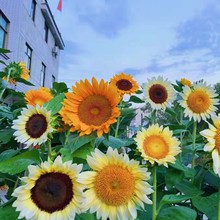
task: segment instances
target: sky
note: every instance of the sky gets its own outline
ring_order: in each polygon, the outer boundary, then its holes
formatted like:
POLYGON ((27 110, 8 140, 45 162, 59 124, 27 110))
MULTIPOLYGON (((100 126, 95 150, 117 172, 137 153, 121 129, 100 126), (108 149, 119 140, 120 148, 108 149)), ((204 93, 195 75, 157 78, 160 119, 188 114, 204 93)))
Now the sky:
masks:
POLYGON ((59 73, 59 81, 63 81, 70 87, 80 80, 90 79, 94 76, 98 79, 102 79, 108 80, 116 74, 123 72, 131 74, 140 85, 154 76, 162 76, 173 82, 184 77, 194 82, 203 78, 209 84, 214 84, 220 81, 220 0, 102 0, 89 0, 85 1, 77 0, 63 0, 63 6, 61 12, 57 10, 58 0, 47 0, 50 6, 60 31, 65 44, 65 49, 61 51, 59 73))

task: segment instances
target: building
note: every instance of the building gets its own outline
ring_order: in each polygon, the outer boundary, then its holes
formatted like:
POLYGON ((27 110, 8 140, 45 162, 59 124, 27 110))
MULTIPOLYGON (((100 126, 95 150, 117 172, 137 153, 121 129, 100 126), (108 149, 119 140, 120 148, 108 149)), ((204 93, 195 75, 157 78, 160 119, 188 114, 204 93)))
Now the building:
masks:
MULTIPOLYGON (((64 43, 48 4, 46 0, 0 0, 0 48, 4 48, 10 50, 11 52, 8 56, 0 57, 3 60, 7 63, 14 61, 18 62, 22 61, 26 63, 27 67, 30 71, 30 77, 29 81, 33 83, 36 87, 43 86, 50 88, 53 82, 57 80, 59 63, 60 51, 64 49, 64 43)), ((17 89, 24 91, 31 88, 29 87, 18 83, 17 89)))

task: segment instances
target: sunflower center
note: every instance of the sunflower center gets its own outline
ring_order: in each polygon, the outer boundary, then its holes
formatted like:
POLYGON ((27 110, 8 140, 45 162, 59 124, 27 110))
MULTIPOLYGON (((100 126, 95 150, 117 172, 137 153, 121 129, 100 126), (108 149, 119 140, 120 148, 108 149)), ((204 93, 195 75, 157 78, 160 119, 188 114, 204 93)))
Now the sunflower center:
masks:
POLYGON ((52 173, 47 173, 40 176, 35 185, 31 190, 31 198, 33 202, 37 205, 37 207, 43 211, 50 213, 57 211, 63 210, 71 201, 73 197, 73 184, 69 176, 65 174, 56 172, 52 173))
POLYGON ((154 103, 158 103, 160 104, 164 103, 167 99, 168 98, 168 94, 166 88, 162 85, 159 84, 155 84, 151 86, 149 90, 149 94, 150 98, 154 103))
POLYGON ((109 165, 101 170, 96 177, 95 182, 95 190, 98 198, 106 204, 108 205, 115 206, 119 206, 124 204, 128 202, 134 194, 135 188, 135 179, 128 169, 115 165, 109 165))
POLYGON ((209 95, 203 90, 196 90, 192 92, 191 92, 188 97, 187 102, 188 107, 193 111, 191 112, 198 113, 205 113, 209 108, 211 103, 209 95))
POLYGON ((215 147, 218 151, 218 152, 220 156, 220 128, 217 128, 216 134, 214 138, 215 140, 215 147))
POLYGON ((99 95, 93 95, 89 96, 82 101, 78 108, 78 113, 80 120, 84 123, 88 125, 92 125, 99 126, 106 122, 110 117, 112 113, 112 109, 111 105, 109 101, 106 97, 99 95))
POLYGON ((32 138, 39 138, 47 129, 48 124, 46 119, 44 115, 40 114, 33 114, 29 119, 26 124, 26 131, 31 137, 32 138))
POLYGON ((118 80, 116 84, 116 85, 118 89, 127 91, 131 89, 132 88, 132 84, 129 80, 123 79, 119 80, 118 80))
POLYGON ((169 151, 169 147, 168 145, 162 137, 157 135, 151 135, 153 136, 146 137, 146 139, 144 141, 144 150, 145 154, 153 158, 160 159, 162 159, 166 157, 169 151))

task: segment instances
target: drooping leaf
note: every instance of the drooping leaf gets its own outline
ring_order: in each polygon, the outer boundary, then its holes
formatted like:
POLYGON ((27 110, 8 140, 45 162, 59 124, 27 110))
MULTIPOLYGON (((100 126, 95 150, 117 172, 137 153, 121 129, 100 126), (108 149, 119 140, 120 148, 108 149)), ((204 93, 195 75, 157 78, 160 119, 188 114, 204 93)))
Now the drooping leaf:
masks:
POLYGON ((14 78, 16 82, 19 82, 25 84, 26 85, 33 86, 35 85, 30 82, 22 78, 14 78))
POLYGON ((129 102, 140 103, 144 103, 144 101, 140 98, 136 96, 132 95, 133 96, 130 96, 129 102))
POLYGON ((6 129, 4 129, 0 130, 0 142, 1 144, 5 144, 9 142, 12 136, 13 136, 14 130, 10 128, 6 129))
POLYGON ((20 152, 20 150, 8 149, 10 150, 3 151, 0 155, 0 162, 1 162, 10 158, 14 156, 20 152))

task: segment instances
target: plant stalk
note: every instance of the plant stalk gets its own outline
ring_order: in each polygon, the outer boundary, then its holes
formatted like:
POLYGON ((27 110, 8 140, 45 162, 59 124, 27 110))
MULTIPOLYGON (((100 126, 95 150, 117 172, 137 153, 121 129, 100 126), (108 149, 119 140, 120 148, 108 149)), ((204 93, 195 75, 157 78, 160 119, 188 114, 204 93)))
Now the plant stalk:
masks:
POLYGON ((192 142, 192 167, 194 170, 195 164, 195 155, 196 151, 195 147, 196 139, 197 126, 197 122, 195 121, 194 120, 193 127, 192 142))
POLYGON ((157 169, 156 164, 154 164, 153 169, 153 190, 154 190, 152 198, 153 202, 152 200, 153 203, 152 206, 152 220, 156 220, 157 216, 157 169))
MULTIPOLYGON (((8 84, 10 78, 11 72, 12 71, 10 67, 9 72, 6 79, 6 83, 8 84)), ((3 88, 0 92, 0 102, 2 99, 2 95, 3 97, 4 92, 6 89, 7 88, 3 88)))
POLYGON ((218 194, 218 207, 217 220, 220 220, 220 189, 219 187, 218 194))

